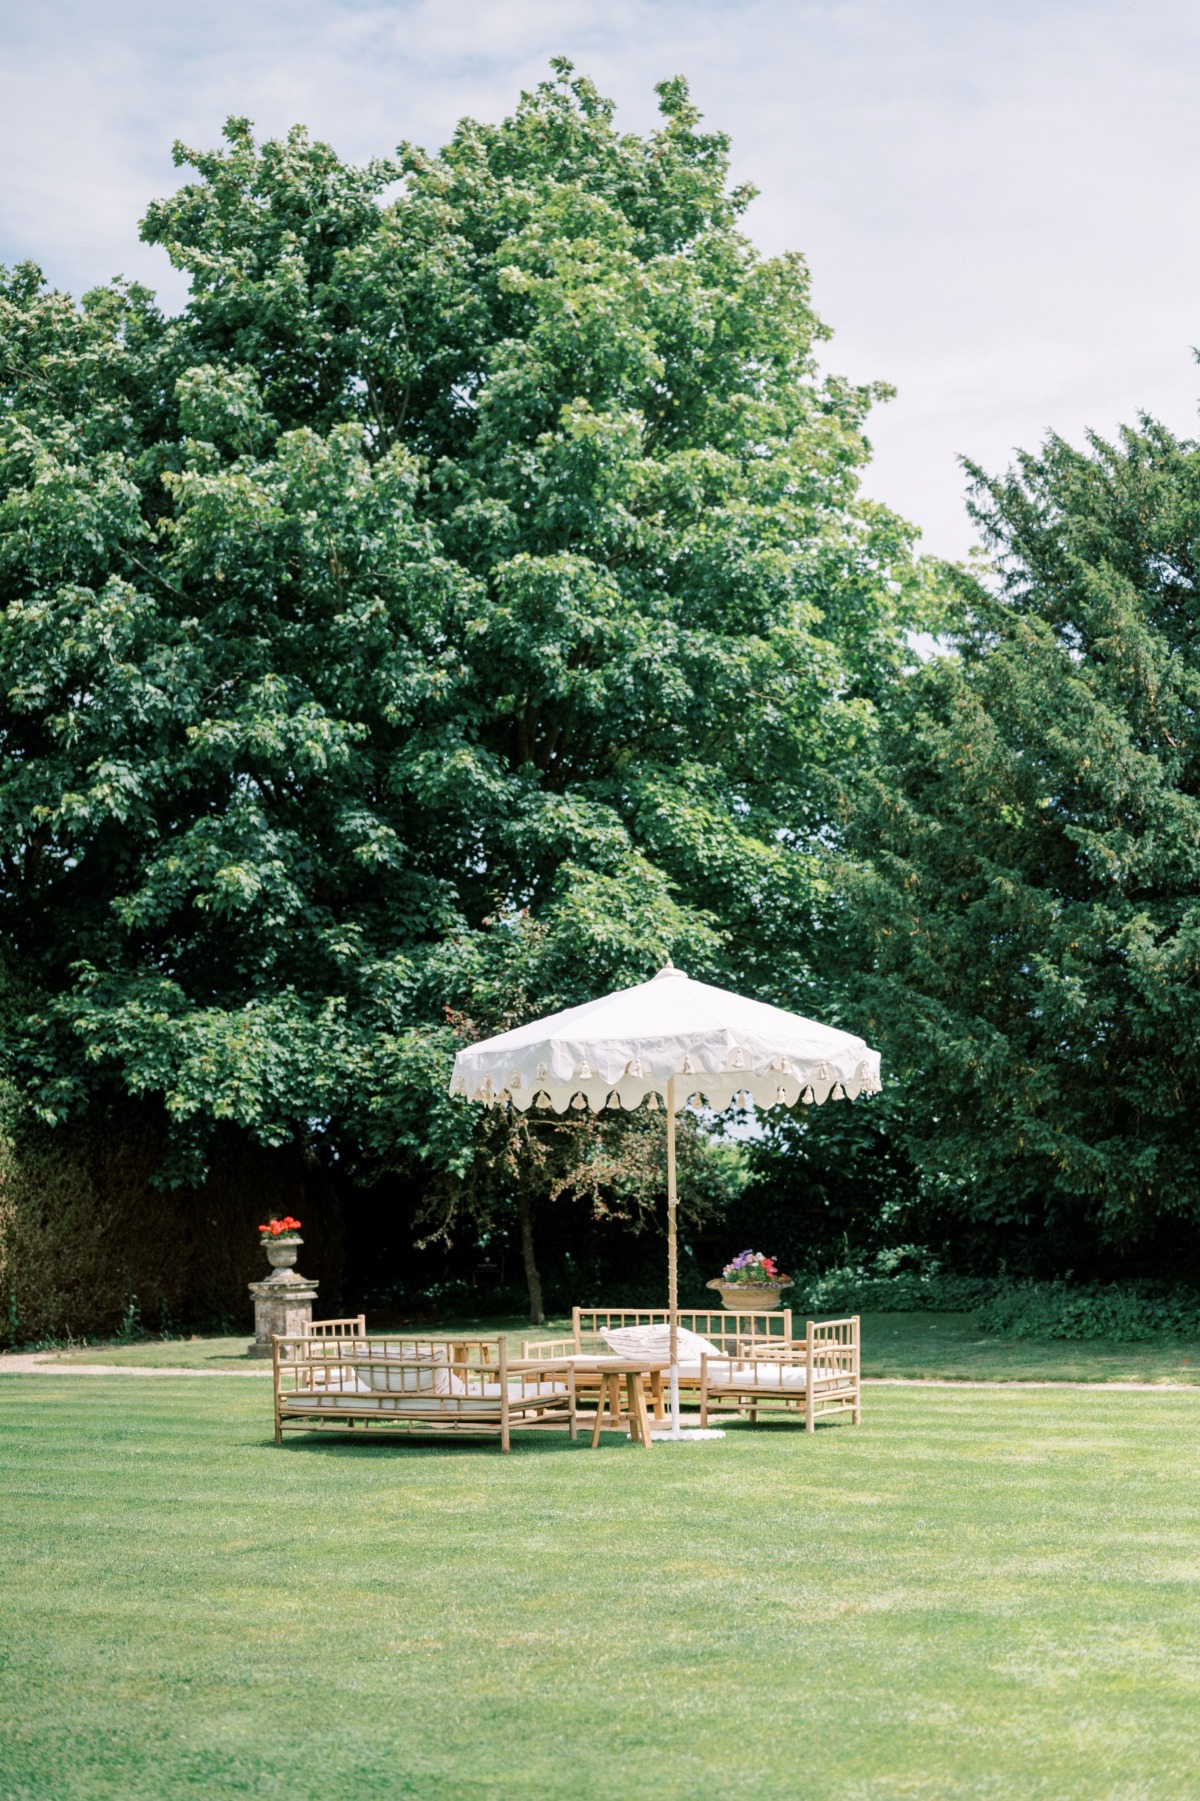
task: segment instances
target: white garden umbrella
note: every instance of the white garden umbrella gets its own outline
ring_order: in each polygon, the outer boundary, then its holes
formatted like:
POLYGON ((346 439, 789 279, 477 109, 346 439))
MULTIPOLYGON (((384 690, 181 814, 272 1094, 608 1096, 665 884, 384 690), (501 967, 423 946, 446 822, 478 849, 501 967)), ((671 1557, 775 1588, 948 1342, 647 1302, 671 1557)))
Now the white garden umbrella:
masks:
POLYGON ((679 1437, 675 1115, 694 1095, 714 1110, 724 1109, 737 1099, 762 1106, 853 1097, 880 1090, 880 1055, 855 1035, 691 979, 669 964, 652 979, 471 1045, 456 1055, 449 1092, 490 1106, 543 1107, 561 1114, 571 1107, 592 1109, 666 1105, 669 1337, 672 1436, 679 1437))

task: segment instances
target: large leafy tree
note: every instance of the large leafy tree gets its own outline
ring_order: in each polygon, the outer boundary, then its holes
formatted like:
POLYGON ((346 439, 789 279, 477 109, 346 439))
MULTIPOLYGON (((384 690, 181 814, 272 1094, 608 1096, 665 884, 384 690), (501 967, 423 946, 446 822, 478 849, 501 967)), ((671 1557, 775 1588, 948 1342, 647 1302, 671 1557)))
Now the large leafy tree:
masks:
POLYGON ((904 1134, 950 1242, 981 1259, 1006 1254, 1030 1269, 1146 1269, 1194 1238, 1200 1170, 1200 574, 1200 449, 1147 420, 1112 444, 1096 439, 1083 451, 1054 438, 1001 479, 975 471, 975 513, 995 558, 996 582, 970 596, 957 648, 914 674, 884 726, 881 763, 857 788, 849 821, 859 860, 850 887, 850 924, 875 955, 872 1026, 907 1079, 904 1134))
POLYGON ((237 119, 217 152, 176 151, 190 178, 142 228, 191 279, 187 308, 167 320, 142 289, 114 284, 74 304, 21 267, 0 288, 0 892, 11 1067, 43 1119, 64 1121, 104 1087, 161 1098, 184 1149, 225 1119, 274 1144, 302 1135, 362 1158, 412 1157, 463 1174, 480 1142, 466 1110, 440 1102, 455 1010, 468 1033, 650 973, 663 956, 795 1004, 810 990, 813 916, 825 889, 821 777, 856 756, 930 587, 902 523, 858 494, 872 389, 822 377, 804 262, 760 256, 738 227, 749 193, 730 189, 726 139, 703 132, 682 81, 660 86, 662 126, 647 138, 619 132, 610 105, 564 63, 498 127, 465 120, 446 147, 350 167, 299 129, 260 147, 237 119))

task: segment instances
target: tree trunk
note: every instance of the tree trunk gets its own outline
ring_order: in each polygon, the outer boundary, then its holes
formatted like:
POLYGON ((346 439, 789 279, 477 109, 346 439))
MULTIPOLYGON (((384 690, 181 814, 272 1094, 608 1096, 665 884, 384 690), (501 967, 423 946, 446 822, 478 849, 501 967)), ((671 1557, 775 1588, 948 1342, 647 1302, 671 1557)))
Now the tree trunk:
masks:
POLYGON ((529 1300, 529 1317, 531 1325, 538 1326, 544 1324, 544 1313, 541 1282, 535 1259, 530 1198, 528 1187, 522 1182, 518 1188, 518 1203, 521 1249, 529 1300))

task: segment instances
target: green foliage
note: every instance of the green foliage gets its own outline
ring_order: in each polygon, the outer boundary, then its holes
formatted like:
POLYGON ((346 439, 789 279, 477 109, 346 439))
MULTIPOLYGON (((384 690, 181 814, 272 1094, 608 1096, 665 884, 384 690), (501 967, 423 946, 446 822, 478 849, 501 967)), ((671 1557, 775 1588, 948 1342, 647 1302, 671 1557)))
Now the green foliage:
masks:
POLYGON ((114 1336, 114 1342, 122 1345, 134 1343, 146 1336, 137 1296, 131 1292, 114 1336))
POLYGON ((1015 1282, 1003 1277, 978 1277, 958 1275, 913 1247, 900 1247, 857 1263, 827 1269, 817 1276, 803 1279, 784 1297, 795 1313, 812 1317, 859 1312, 899 1314, 969 1314, 973 1331, 1018 1340, 1130 1343, 1169 1338, 1192 1340, 1200 1338, 1200 1290, 1154 1281, 1078 1285, 1067 1282, 1015 1282))
POLYGON ((795 1313, 816 1317, 868 1312, 907 1313, 968 1312, 990 1301, 999 1286, 995 1279, 962 1276, 949 1271, 911 1246, 881 1252, 861 1262, 832 1267, 815 1276, 801 1279, 786 1298, 795 1313))
POLYGON ((1195 1235, 1200 1174, 1196 1125, 1200 1067, 1200 764, 1195 724, 1200 688, 1195 549, 1200 520, 1200 451, 1148 421, 1113 445, 1096 440, 1083 452, 1055 439, 1002 480, 975 473, 976 513, 995 555, 998 591, 967 590, 954 654, 939 655, 907 679, 881 734, 881 761, 851 792, 846 829, 858 864, 847 874, 847 954, 875 959, 868 997, 872 1032, 905 1085, 904 1146, 919 1168, 945 1240, 969 1261, 1006 1254, 1032 1272, 1118 1273, 1131 1253, 1164 1261, 1183 1254, 1195 1235))
POLYGON ((992 1295, 976 1309, 975 1320, 981 1329, 1023 1339, 1137 1342, 1163 1337, 1200 1338, 1200 1291, 1155 1284, 1100 1284, 1077 1287, 1061 1282, 997 1285, 992 1295))
POLYGON ((794 1277, 854 1264, 905 1239, 918 1198, 918 1181, 902 1147, 903 1104, 889 1081, 883 1094, 868 1101, 770 1110, 760 1117, 761 1134, 741 1147, 747 1177, 739 1194, 731 1195, 723 1220, 724 1243, 730 1254, 744 1244, 757 1243, 794 1277))
POLYGON ((163 1165, 163 1122, 156 1106, 125 1103, 108 1108, 96 1105, 66 1130, 25 1123, 8 1143, 0 1139, 0 1346, 32 1348, 74 1336, 122 1333, 136 1339, 146 1327, 163 1332, 240 1321, 249 1330, 247 1283, 268 1274, 255 1228, 266 1212, 293 1213, 305 1221, 306 1256, 320 1273, 322 1297, 337 1312, 344 1257, 339 1189, 327 1170, 298 1148, 260 1148, 224 1124, 213 1131, 207 1180, 165 1190, 156 1182, 163 1165))
POLYGON ((646 138, 616 130, 610 105, 564 63, 497 127, 464 120, 445 149, 348 166, 300 130, 258 147, 245 120, 230 120, 219 151, 176 150, 186 184, 148 211, 143 230, 192 281, 187 308, 167 321, 142 288, 114 285, 73 304, 23 266, 0 284, 0 923, 10 980, 24 997, 7 1030, 7 1064, 40 1120, 61 1125, 116 1088, 166 1109, 177 1181, 201 1175, 213 1126, 227 1121, 266 1147, 297 1141, 363 1171, 414 1162, 452 1186, 476 1169, 486 1126, 443 1094, 452 1049, 467 1035, 649 975, 664 957, 795 1005, 812 992, 813 913, 825 894, 822 783, 865 747, 876 701, 903 662, 905 629, 934 617, 937 584, 913 558, 909 528, 858 496, 867 410, 884 391, 822 377, 803 260, 761 257, 738 229, 747 193, 729 189, 726 139, 703 131, 681 81, 660 86, 662 126, 646 138))

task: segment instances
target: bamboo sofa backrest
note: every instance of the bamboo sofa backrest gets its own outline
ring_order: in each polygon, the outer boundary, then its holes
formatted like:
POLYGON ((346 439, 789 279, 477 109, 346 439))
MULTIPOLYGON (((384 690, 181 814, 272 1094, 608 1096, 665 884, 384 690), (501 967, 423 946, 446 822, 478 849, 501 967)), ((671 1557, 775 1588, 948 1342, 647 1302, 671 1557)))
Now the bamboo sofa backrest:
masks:
MULTIPOLYGON (((790 1343, 792 1334, 792 1316, 790 1308, 767 1312, 680 1309, 679 1324, 723 1349, 735 1350, 749 1340, 762 1341, 765 1347, 790 1343)), ((600 1335, 602 1331, 637 1326, 667 1324, 670 1312, 664 1308, 584 1309, 575 1306, 572 1311, 573 1340, 576 1350, 583 1354, 602 1354, 608 1349, 600 1335)))
POLYGON ((338 1336, 311 1333, 274 1339, 276 1387, 292 1396, 310 1392, 409 1394, 450 1397, 476 1394, 507 1380, 507 1347, 505 1338, 446 1340, 353 1333, 338 1336))
POLYGON ((860 1315, 840 1319, 806 1323, 806 1337, 810 1350, 810 1359, 813 1364, 858 1375, 860 1362, 860 1315))
POLYGON ((302 1323, 302 1335, 306 1337, 323 1338, 365 1337, 365 1314, 361 1314, 346 1318, 314 1321, 310 1320, 302 1323))

